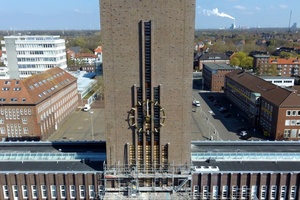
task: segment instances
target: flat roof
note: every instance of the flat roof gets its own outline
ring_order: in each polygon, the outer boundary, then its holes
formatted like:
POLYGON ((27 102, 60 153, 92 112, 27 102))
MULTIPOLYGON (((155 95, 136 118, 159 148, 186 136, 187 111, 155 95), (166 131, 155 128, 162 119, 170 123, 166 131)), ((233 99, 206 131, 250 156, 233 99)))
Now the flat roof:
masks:
POLYGON ((205 66, 210 69, 215 70, 234 70, 235 68, 227 64, 211 63, 203 63, 203 66, 205 66))
MULTIPOLYGON (((208 167, 210 166, 219 168, 219 171, 215 171, 212 173, 225 172, 242 172, 249 173, 253 172, 260 173, 266 172, 264 173, 273 172, 283 172, 292 173, 294 172, 299 173, 300 171, 300 163, 299 161, 295 162, 266 162, 260 161, 262 162, 252 161, 241 161, 231 162, 233 161, 227 162, 216 162, 212 161, 210 162, 206 162, 202 161, 204 162, 193 162, 194 167, 195 166, 204 166, 208 167)), ((211 173, 212 171, 199 172, 200 173, 211 173)))

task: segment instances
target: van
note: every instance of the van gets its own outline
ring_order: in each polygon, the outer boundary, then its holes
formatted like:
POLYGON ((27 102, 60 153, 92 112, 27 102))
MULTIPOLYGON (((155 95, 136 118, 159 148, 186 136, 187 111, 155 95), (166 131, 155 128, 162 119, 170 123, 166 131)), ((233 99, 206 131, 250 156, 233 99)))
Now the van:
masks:
POLYGON ((89 111, 91 108, 89 104, 85 104, 84 108, 83 106, 83 111, 89 111))

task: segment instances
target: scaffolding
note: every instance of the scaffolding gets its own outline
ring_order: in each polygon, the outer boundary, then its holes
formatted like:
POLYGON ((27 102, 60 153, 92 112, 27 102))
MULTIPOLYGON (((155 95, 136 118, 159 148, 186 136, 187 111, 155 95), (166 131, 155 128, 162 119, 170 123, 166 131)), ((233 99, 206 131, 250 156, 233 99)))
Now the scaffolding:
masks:
POLYGON ((104 163, 103 181, 105 189, 105 193, 111 193, 129 197, 134 197, 138 196, 142 193, 160 193, 171 194, 173 195, 177 193, 191 193, 192 183, 192 172, 190 166, 185 165, 179 166, 169 165, 167 168, 165 164, 158 167, 156 165, 149 168, 149 166, 145 167, 141 166, 138 167, 134 166, 121 166, 117 165, 113 166, 108 166, 104 163))

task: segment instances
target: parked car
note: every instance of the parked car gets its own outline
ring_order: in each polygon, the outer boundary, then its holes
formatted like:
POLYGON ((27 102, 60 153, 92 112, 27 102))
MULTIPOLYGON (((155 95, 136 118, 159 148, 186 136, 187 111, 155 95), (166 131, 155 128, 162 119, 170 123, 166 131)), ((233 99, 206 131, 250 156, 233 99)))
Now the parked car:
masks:
POLYGON ((245 136, 249 134, 245 131, 242 131, 238 134, 241 136, 245 136))
POLYGON ((196 100, 193 100, 193 105, 197 107, 200 107, 200 102, 196 100))
POLYGON ((83 106, 83 111, 87 111, 86 112, 90 110, 91 108, 89 104, 85 104, 84 108, 83 106))
POLYGON ((244 136, 239 137, 241 138, 239 139, 246 140, 247 140, 252 137, 250 136, 252 135, 248 134, 244 136))
POLYGON ((220 107, 219 111, 222 113, 224 113, 228 112, 228 109, 224 107, 220 107))

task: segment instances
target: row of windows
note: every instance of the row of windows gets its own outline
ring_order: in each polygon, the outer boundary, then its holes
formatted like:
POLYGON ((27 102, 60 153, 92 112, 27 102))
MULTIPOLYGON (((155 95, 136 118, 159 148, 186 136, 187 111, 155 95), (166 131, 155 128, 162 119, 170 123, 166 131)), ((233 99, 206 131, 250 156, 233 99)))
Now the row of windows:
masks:
POLYGON ((300 116, 300 110, 287 110, 286 112, 286 116, 300 116))
POLYGON ((57 47, 66 46, 63 44, 19 44, 15 46, 18 48, 53 48, 57 47))
MULTIPOLYGON (((49 189, 46 185, 41 185, 40 188, 36 185, 32 185, 29 187, 26 185, 22 185, 19 189, 17 185, 12 185, 12 188, 10 188, 6 185, 2 185, 3 193, 3 198, 5 199, 9 199, 10 197, 10 192, 11 192, 14 199, 17 199, 21 197, 24 199, 28 199, 30 195, 28 194, 31 193, 32 200, 33 199, 37 199, 39 196, 39 192, 40 194, 42 199, 48 199, 46 198, 54 199, 59 198, 63 199, 67 198, 67 192, 69 192, 69 195, 71 199, 85 199, 86 195, 88 195, 88 198, 92 199, 96 197, 95 185, 88 185, 87 189, 85 185, 79 185, 78 188, 74 185, 69 185, 71 186, 67 187, 64 185, 59 185, 58 187, 55 185, 50 185, 49 189), (76 196, 77 189, 79 191, 79 197, 76 196)), ((103 188, 100 184, 100 186, 98 186, 98 191, 99 193, 103 192, 103 188)))
POLYGON ((300 129, 284 129, 284 137, 285 139, 294 138, 298 138, 296 137, 300 138, 300 129))
POLYGON ((17 54, 20 55, 54 55, 56 54, 65 53, 65 49, 60 49, 62 50, 48 51, 18 51, 17 54))
POLYGON ((22 69, 28 69, 26 68, 30 69, 34 68, 39 69, 44 69, 55 68, 53 67, 57 66, 57 64, 19 64, 18 67, 22 69))
POLYGON ((53 62, 61 59, 57 59, 56 57, 51 57, 41 58, 37 57, 35 58, 18 58, 18 62, 46 62, 50 61, 48 62, 53 62))
MULTIPOLYGON (((289 198, 287 198, 288 191, 287 190, 287 186, 281 186, 278 191, 278 189, 276 185, 271 185, 268 192, 268 186, 264 185, 261 186, 260 192, 258 195, 258 188, 255 184, 249 188, 245 185, 244 185, 240 188, 236 185, 232 186, 231 188, 231 192, 230 194, 229 187, 225 185, 221 187, 220 195, 219 192, 219 187, 217 186, 213 186, 211 191, 209 187, 210 186, 203 186, 202 195, 201 199, 229 199, 230 196, 232 200, 233 199, 255 199, 266 200, 267 198, 273 200, 278 199, 283 200, 287 199, 291 200, 295 200, 296 198, 296 193, 297 187, 293 185, 290 190, 289 198), (269 193, 270 191, 270 195, 268 195, 269 193)), ((199 186, 194 186, 194 194, 199 194, 199 186)))
POLYGON ((9 137, 13 137, 15 136, 17 137, 18 135, 27 134, 29 133, 28 128, 29 127, 22 127, 21 124, 7 124, 5 129, 5 127, 0 127, 0 133, 2 134, 6 134, 6 132, 9 137))

